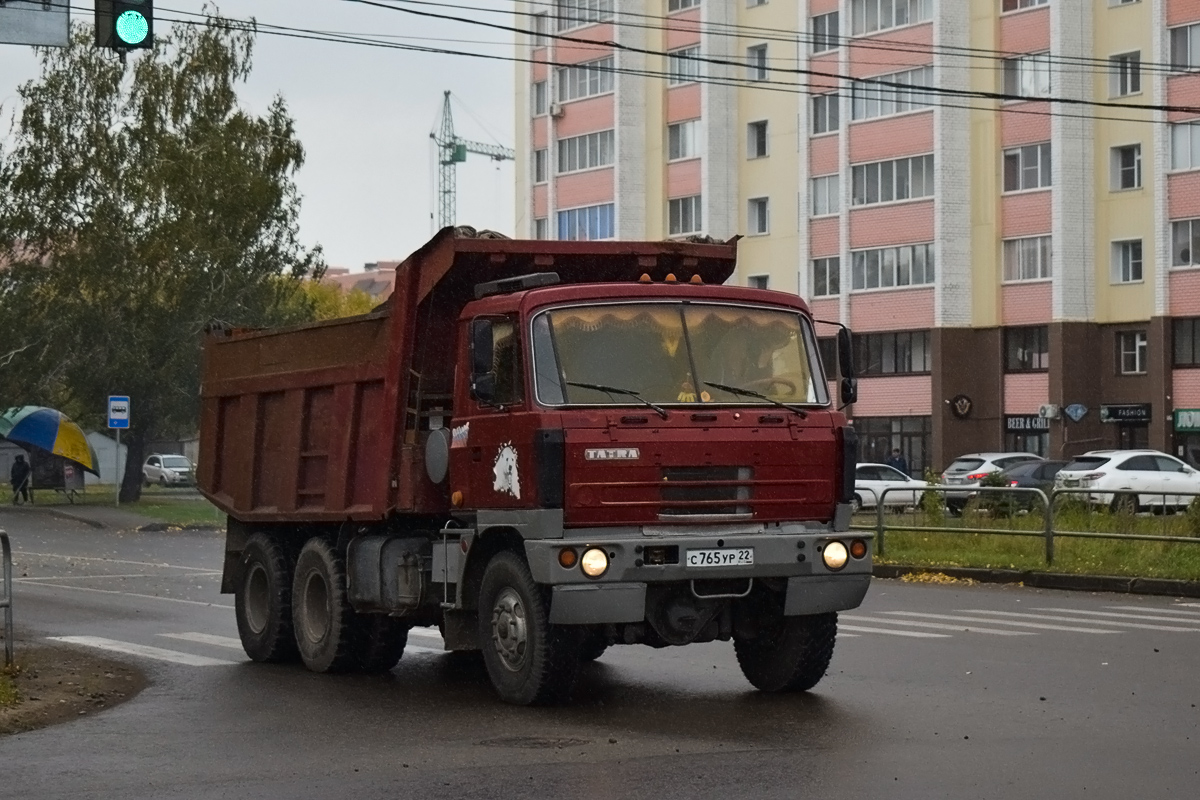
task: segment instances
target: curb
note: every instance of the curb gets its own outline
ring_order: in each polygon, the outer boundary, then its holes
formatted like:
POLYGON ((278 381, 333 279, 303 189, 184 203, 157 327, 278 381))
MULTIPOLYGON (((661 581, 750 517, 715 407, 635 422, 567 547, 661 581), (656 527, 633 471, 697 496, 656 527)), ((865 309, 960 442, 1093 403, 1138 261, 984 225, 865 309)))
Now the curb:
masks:
POLYGON ((36 507, 34 510, 38 513, 48 514, 49 515, 82 523, 98 529, 107 528, 107 525, 99 521, 75 514, 65 510, 55 507, 36 507))
POLYGON ((985 583, 1018 584, 1038 588, 1093 592, 1106 592, 1200 598, 1200 581, 1112 576, 1086 575, 997 569, 899 565, 874 565, 873 576, 880 578, 898 578, 906 575, 936 573, 955 578, 969 579, 985 583))

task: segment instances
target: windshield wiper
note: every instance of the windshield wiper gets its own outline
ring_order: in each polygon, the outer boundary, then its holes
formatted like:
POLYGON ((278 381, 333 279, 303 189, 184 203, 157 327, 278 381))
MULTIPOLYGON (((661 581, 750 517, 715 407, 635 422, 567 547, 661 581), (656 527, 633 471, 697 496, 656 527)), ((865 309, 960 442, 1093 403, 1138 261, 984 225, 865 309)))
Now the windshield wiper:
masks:
POLYGON ((595 390, 610 394, 617 394, 632 397, 647 407, 653 410, 661 416, 664 420, 669 418, 668 412, 664 408, 644 398, 638 393, 631 390, 599 384, 565 381, 566 385, 595 390))
POLYGON ((705 381, 705 385, 736 395, 760 399, 768 402, 774 405, 791 411, 797 414, 803 419, 807 417, 807 413, 804 409, 781 402, 761 393, 755 391, 723 384, 705 381))

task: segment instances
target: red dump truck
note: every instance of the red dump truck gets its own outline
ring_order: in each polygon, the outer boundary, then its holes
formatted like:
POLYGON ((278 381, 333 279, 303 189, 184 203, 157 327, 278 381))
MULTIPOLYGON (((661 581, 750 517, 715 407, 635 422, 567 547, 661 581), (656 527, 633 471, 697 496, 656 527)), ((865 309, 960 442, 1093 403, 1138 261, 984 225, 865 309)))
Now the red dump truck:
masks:
MULTIPOLYGON (((746 679, 763 691, 808 690, 823 677, 834 647, 837 611, 858 606, 870 583, 870 536, 849 531, 857 438, 830 393, 810 312, 796 295, 721 285, 735 272, 736 243, 523 241, 447 227, 402 264, 390 300, 364 316, 279 329, 216 331, 205 341, 199 487, 229 517, 221 591, 233 594, 243 648, 254 661, 296 660, 317 672, 389 670, 397 664, 413 626, 439 626, 447 650, 480 650, 497 694, 512 704, 551 703, 567 699, 580 663, 616 644, 671 646, 731 639, 746 679)), ((841 403, 852 402, 855 390, 847 330, 841 329, 841 403)))

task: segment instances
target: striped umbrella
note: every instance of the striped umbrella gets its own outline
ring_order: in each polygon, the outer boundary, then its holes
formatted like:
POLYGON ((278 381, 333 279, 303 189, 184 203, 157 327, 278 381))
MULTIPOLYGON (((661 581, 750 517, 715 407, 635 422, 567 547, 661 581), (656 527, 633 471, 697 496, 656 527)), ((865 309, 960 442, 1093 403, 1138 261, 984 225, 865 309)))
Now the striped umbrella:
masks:
POLYGON ((99 462, 94 450, 77 424, 57 410, 38 406, 11 407, 0 416, 0 437, 18 444, 35 447, 77 463, 85 470, 98 475, 99 462))

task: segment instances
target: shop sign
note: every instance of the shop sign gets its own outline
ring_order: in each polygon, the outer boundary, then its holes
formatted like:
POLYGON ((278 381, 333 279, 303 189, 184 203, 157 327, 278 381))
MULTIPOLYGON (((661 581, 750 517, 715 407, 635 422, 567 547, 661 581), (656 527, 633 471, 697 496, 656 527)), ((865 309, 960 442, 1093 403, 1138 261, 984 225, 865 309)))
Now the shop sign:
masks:
POLYGON ((1050 420, 1039 415, 1014 415, 1005 417, 1005 427, 1007 432, 1045 432, 1050 430, 1050 420))
POLYGON ((1151 404, 1125 404, 1123 405, 1100 405, 1100 422, 1109 423, 1142 424, 1151 422, 1151 404))
POLYGON ((1174 430, 1177 432, 1200 432, 1200 409, 1176 409, 1174 412, 1174 430))
POLYGON ((1064 411, 1071 420, 1077 423, 1081 421, 1083 417, 1087 414, 1089 409, 1085 406, 1081 404, 1076 403, 1067 406, 1064 411))

